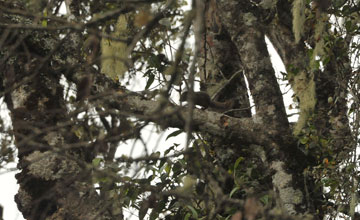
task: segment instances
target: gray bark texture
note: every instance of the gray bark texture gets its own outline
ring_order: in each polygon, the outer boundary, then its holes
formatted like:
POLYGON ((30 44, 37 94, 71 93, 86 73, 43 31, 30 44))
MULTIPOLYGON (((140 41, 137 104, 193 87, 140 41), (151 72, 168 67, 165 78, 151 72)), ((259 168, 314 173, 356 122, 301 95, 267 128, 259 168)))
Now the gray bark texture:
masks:
MULTIPOLYGON (((176 18, 176 1, 148 1, 159 5, 162 11, 146 20, 150 6, 142 1, 67 1, 68 14, 66 18, 55 14, 62 1, 0 1, 0 52, 1 80, 0 91, 11 114, 12 129, 19 160, 16 178, 21 188, 14 199, 25 219, 124 219, 124 208, 138 209, 138 218, 161 219, 260 219, 322 219, 338 210, 344 214, 352 216, 350 199, 337 203, 330 202, 339 194, 324 193, 323 186, 342 192, 340 183, 353 174, 337 175, 356 147, 348 116, 349 87, 354 73, 349 57, 352 34, 341 37, 328 30, 328 55, 321 68, 313 69, 308 50, 318 44, 314 31, 305 28, 300 42, 295 42, 293 30, 292 0, 226 0, 192 1, 193 12, 184 15, 181 35, 186 38, 192 24, 195 35, 194 65, 187 68, 184 54, 185 40, 181 43, 172 62, 154 55, 164 67, 150 59, 155 50, 162 51, 155 45, 162 40, 157 34, 164 31, 163 18, 176 18), (127 56, 119 57, 116 62, 124 62, 129 69, 129 74, 140 74, 140 68, 157 68, 161 91, 131 91, 101 72, 101 38, 117 38, 110 34, 118 17, 128 14, 128 39, 115 39, 128 44, 127 56), (133 138, 142 142, 141 130, 150 123, 157 125, 159 129, 176 128, 187 133, 192 142, 182 151, 175 151, 173 156, 150 154, 140 158, 116 157, 115 153, 122 143, 133 138), (300 109, 299 124, 289 123, 282 94, 265 41, 265 36, 270 40, 284 63, 288 80, 300 109), (211 97, 212 102, 233 104, 225 112, 215 108, 198 108, 195 97, 193 84, 196 76, 200 79, 201 90, 211 97), (170 91, 180 90, 176 79, 186 81, 188 105, 178 105, 170 101, 170 91), (129 178, 124 170, 135 163, 141 165, 148 175, 144 178, 137 176, 129 178), (69 99, 66 89, 77 91, 77 98, 69 99), (162 76, 165 68, 171 69, 171 79, 162 76), (254 103, 255 114, 251 112, 249 91, 254 103), (137 25, 145 20, 147 24, 141 29, 137 25), (193 190, 186 188, 190 181, 194 186, 193 190), (39 4, 40 9, 34 9, 30 4, 39 4), (101 158, 102 166, 96 165, 97 158, 101 158), (334 180, 327 186, 325 180, 334 180)), ((320 16, 326 9, 311 8, 309 4, 304 12, 320 16)), ((327 6, 326 10, 336 10, 335 6, 327 6)), ((355 5, 348 10, 356 10, 355 5)))

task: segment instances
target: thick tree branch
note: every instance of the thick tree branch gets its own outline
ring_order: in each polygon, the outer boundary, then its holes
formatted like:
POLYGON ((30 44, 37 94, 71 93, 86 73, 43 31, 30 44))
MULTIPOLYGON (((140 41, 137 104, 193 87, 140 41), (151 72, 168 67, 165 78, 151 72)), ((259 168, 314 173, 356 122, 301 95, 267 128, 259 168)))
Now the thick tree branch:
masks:
POLYGON ((286 114, 281 92, 278 84, 275 75, 270 59, 264 37, 259 21, 260 18, 251 13, 238 14, 242 5, 236 1, 229 3, 229 1, 219 1, 219 9, 223 20, 231 37, 239 52, 243 64, 245 68, 245 74, 248 80, 251 93, 255 102, 256 112, 268 127, 279 131, 279 127, 283 128, 280 132, 288 132, 289 125, 286 114))
MULTIPOLYGON (((270 135, 261 122, 256 120, 256 116, 253 118, 235 118, 211 111, 206 110, 194 109, 193 120, 194 131, 206 132, 216 136, 226 137, 231 138, 231 137, 236 138, 245 143, 252 143, 265 144, 267 145, 271 143, 270 135)), ((185 120, 188 114, 188 108, 170 105, 158 111, 159 101, 154 101, 144 100, 139 96, 128 96, 126 101, 116 103, 118 104, 119 110, 125 111, 129 111, 129 113, 140 115, 146 119, 154 122, 166 127, 175 127, 184 129, 185 120)))

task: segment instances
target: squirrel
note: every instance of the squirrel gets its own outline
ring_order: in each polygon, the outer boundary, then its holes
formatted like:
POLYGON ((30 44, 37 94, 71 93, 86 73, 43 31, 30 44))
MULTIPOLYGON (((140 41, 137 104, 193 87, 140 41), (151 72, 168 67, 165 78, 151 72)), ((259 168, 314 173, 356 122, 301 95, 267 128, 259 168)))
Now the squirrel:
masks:
POLYGON ((315 10, 316 10, 316 19, 320 19, 321 18, 321 14, 327 11, 331 5, 331 0, 314 0, 312 3, 312 9, 315 10))
MULTIPOLYGON (((205 92, 199 91, 201 92, 194 92, 193 97, 194 104, 197 105, 204 107, 205 109, 209 108, 212 110, 219 112, 224 112, 230 110, 233 106, 235 101, 231 100, 224 102, 220 102, 211 100, 211 97, 205 92)), ((182 93, 180 97, 180 101, 183 102, 188 100, 188 91, 186 91, 182 93)))
POLYGON ((331 0, 314 0, 313 3, 312 7, 315 9, 317 9, 321 12, 325 12, 331 5, 331 0))

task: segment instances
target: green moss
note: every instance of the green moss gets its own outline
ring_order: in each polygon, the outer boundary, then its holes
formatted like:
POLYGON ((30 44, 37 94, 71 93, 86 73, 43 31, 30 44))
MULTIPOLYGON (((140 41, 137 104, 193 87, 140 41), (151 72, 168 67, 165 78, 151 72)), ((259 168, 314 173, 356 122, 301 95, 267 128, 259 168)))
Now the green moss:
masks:
POLYGON ((292 13, 293 15, 293 32, 295 36, 295 42, 299 42, 300 39, 303 34, 304 29, 305 17, 305 5, 303 0, 295 0, 293 3, 292 13))
POLYGON ((305 71, 303 71, 293 77, 292 80, 293 81, 292 86, 295 93, 299 99, 300 101, 299 105, 300 109, 300 115, 297 123, 294 129, 294 134, 296 135, 300 134, 301 130, 304 128, 309 117, 312 114, 316 104, 316 98, 315 83, 313 78, 313 74, 312 76, 308 76, 305 71))
POLYGON ((312 69, 318 69, 316 63, 315 65, 316 57, 324 55, 324 51, 325 43, 323 35, 325 34, 326 26, 325 17, 323 17, 328 15, 323 14, 321 19, 317 19, 317 22, 315 28, 315 33, 314 35, 316 44, 312 55, 311 62, 310 66, 311 64, 312 69))
MULTIPOLYGON (((102 54, 101 65, 101 72, 106 75, 110 77, 111 79, 116 80, 124 75, 127 70, 127 66, 125 64, 127 57, 127 44, 124 42, 116 41, 104 38, 102 38, 101 43, 101 50, 102 54)), ((120 39, 125 39, 127 31, 127 21, 125 15, 120 15, 118 19, 115 27, 115 31, 112 35, 113 37, 117 37, 120 39)))

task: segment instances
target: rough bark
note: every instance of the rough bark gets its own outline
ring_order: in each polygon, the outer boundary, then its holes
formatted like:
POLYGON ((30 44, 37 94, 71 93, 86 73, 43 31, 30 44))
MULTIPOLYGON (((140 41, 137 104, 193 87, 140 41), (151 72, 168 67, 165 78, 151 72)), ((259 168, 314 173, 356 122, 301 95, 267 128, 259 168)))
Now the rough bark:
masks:
MULTIPOLYGON (((315 188, 315 176, 308 176, 308 172, 319 167, 323 160, 343 161, 348 158, 348 152, 354 149, 347 118, 347 86, 351 77, 350 58, 339 54, 342 50, 348 50, 352 35, 341 38, 332 48, 332 54, 323 69, 312 70, 304 41, 312 45, 313 39, 304 39, 296 44, 292 32, 291 4, 286 0, 279 0, 270 8, 262 1, 211 0, 194 6, 203 8, 197 11, 204 14, 204 20, 198 20, 197 42, 200 42, 199 63, 202 90, 208 93, 216 101, 235 101, 232 111, 220 113, 207 109, 191 109, 173 104, 167 100, 168 94, 159 93, 161 97, 157 100, 148 92, 131 92, 102 74, 92 64, 97 64, 95 50, 98 45, 93 45, 92 56, 84 57, 84 32, 85 28, 98 42, 101 36, 92 25, 100 24, 136 7, 124 7, 92 22, 81 24, 80 1, 70 1, 69 8, 73 17, 66 22, 60 19, 53 19, 57 23, 49 28, 41 27, 36 23, 39 18, 23 11, 25 7, 22 1, 0 1, 0 30, 3 34, 0 42, 1 90, 10 112, 19 160, 18 167, 21 171, 16 177, 20 186, 16 199, 19 209, 27 219, 122 219, 122 204, 111 203, 109 190, 116 185, 101 185, 101 193, 97 192, 91 180, 95 172, 90 164, 99 152, 109 153, 105 159, 112 164, 119 141, 139 137, 141 128, 151 121, 163 128, 173 127, 186 130, 190 118, 192 126, 190 130, 199 133, 202 141, 210 146, 207 151, 212 150, 198 175, 196 158, 186 152, 184 158, 190 165, 188 172, 209 184, 208 189, 214 197, 219 196, 219 201, 208 201, 209 218, 223 212, 223 206, 231 204, 239 210, 268 194, 273 194, 274 203, 254 214, 238 211, 254 217, 258 214, 268 219, 293 215, 303 220, 308 213, 313 218, 323 218, 327 200, 323 198, 322 188, 315 188), (300 104, 306 102, 309 97, 316 101, 312 109, 302 112, 306 125, 300 133, 295 134, 288 121, 281 92, 270 59, 264 36, 269 38, 286 66, 292 87, 297 92, 296 74, 301 72, 301 79, 314 86, 314 93, 297 94, 300 104), (246 158, 246 163, 239 170, 244 173, 251 169, 256 170, 256 176, 240 187, 245 192, 235 199, 227 198, 234 184, 226 184, 227 179, 233 180, 228 173, 239 158, 246 158), (63 87, 60 81, 62 75, 77 86, 78 96, 71 108, 67 105, 63 87), (93 133, 91 125, 97 124, 87 118, 80 118, 78 113, 96 110, 103 125, 104 135, 98 131, 93 133), (324 146, 314 141, 318 148, 306 155, 299 141, 303 136, 315 137, 326 142, 324 146), (251 115, 250 105, 245 78, 254 101, 256 114, 251 115), (131 126, 126 117, 136 118, 141 123, 131 126), (69 31, 62 37, 56 26, 56 24, 69 31), (214 182, 213 173, 219 174, 219 187, 214 182), (105 117, 111 115, 114 119, 110 126, 105 117), (331 102, 329 97, 337 100, 331 102)), ((145 213, 151 205, 151 199, 157 200, 170 195, 180 199, 188 197, 174 190, 151 197, 162 185, 140 189, 151 194, 146 201, 135 205, 146 206, 145 213)), ((147 157, 144 162, 156 161, 156 157, 147 157)), ((148 34, 150 30, 144 29, 139 32, 148 34)))
MULTIPOLYGON (((93 186, 89 169, 86 165, 93 157, 82 144, 74 144, 81 140, 68 130, 74 129, 75 124, 70 121, 71 116, 67 114, 68 110, 64 101, 63 88, 60 83, 60 74, 54 67, 49 57, 55 54, 61 45, 61 40, 54 34, 47 32, 42 32, 13 29, 7 33, 8 38, 4 39, 1 54, 1 61, 3 68, 2 77, 6 103, 11 113, 11 117, 19 159, 18 166, 21 172, 16 175, 20 188, 15 198, 19 208, 25 219, 110 219, 110 215, 104 202, 100 200, 93 186), (27 52, 38 55, 29 58, 27 52)), ((2 14, 1 20, 6 21, 10 24, 17 24, 26 25, 30 20, 9 14, 2 14)), ((21 3, 15 1, 10 4, 2 5, 2 7, 14 7, 13 12, 21 8, 21 3)))

